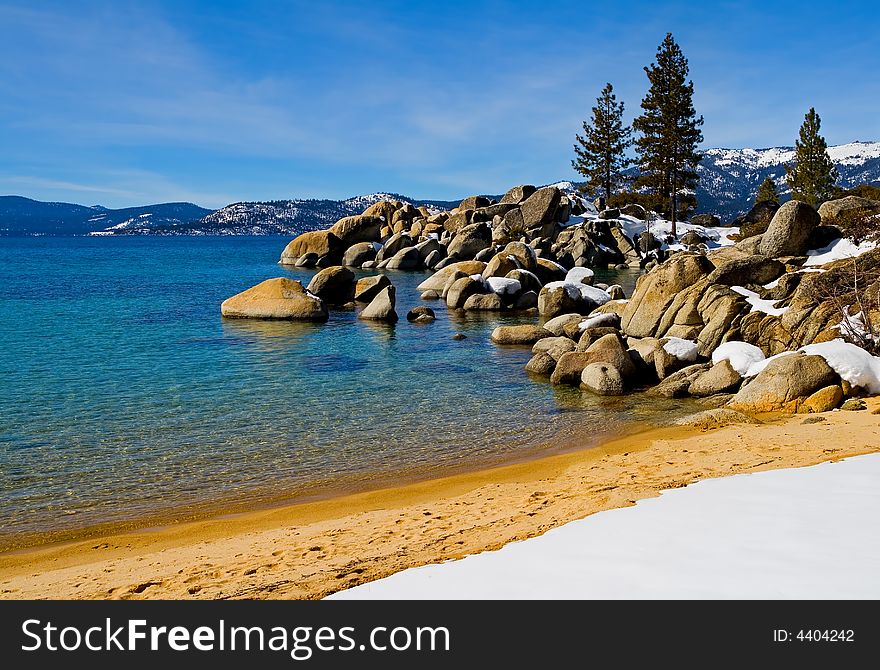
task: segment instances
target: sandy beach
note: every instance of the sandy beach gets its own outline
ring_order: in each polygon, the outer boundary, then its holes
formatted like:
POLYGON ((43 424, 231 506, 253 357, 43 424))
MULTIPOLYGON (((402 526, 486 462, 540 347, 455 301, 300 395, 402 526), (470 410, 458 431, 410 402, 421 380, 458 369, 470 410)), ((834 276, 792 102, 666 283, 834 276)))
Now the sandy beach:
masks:
POLYGON ((775 417, 761 425, 733 425, 705 432, 692 428, 660 428, 611 442, 597 448, 467 474, 310 503, 102 537, 0 555, 0 598, 128 599, 317 598, 412 567, 458 558, 538 535, 567 522, 605 510, 631 505, 637 500, 658 495, 661 490, 685 486, 699 480, 770 469, 798 467, 880 451, 880 398, 868 400, 868 411, 823 413, 824 422, 804 423, 805 415, 775 417))

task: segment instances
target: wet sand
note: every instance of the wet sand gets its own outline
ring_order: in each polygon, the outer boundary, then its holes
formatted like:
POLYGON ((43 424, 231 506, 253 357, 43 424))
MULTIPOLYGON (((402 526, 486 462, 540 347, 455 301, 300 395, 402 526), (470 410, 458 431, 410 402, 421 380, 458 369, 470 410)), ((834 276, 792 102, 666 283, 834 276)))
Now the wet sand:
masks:
POLYGON ((193 598, 316 598, 411 567, 457 558, 537 535, 566 522, 657 495, 663 489, 681 487, 698 480, 760 470, 804 466, 880 450, 880 400, 871 399, 867 411, 826 413, 824 422, 803 424, 804 415, 778 418, 762 425, 735 425, 704 432, 689 428, 661 428, 616 440, 596 448, 434 480, 324 500, 139 531, 123 532, 76 542, 0 554, 0 598, 184 599, 193 598))

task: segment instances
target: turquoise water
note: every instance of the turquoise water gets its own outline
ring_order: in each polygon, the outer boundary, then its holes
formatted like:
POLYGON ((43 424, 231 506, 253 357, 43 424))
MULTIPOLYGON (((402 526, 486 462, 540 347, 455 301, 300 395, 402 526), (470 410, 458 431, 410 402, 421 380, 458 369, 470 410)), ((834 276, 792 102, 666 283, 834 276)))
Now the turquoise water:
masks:
MULTIPOLYGON (((498 348, 488 341, 496 324, 518 322, 518 317, 454 317, 435 301, 438 320, 429 326, 410 325, 403 317, 419 300, 415 287, 426 275, 419 273, 388 273, 398 290, 399 322, 396 327, 359 322, 354 311, 336 311, 325 325, 221 319, 218 306, 223 299, 265 279, 286 274, 307 283, 313 271, 287 271, 276 264, 285 238, 126 237, 122 238, 0 238, 0 381, 0 541, 24 534, 55 532, 204 506, 246 505, 255 501, 347 490, 405 477, 423 477, 594 442, 659 409, 633 399, 603 399, 532 379, 522 370, 530 355, 527 348, 498 348), (451 336, 460 330, 469 338, 455 342, 451 336)), ((613 276, 631 287, 634 275, 613 276)))

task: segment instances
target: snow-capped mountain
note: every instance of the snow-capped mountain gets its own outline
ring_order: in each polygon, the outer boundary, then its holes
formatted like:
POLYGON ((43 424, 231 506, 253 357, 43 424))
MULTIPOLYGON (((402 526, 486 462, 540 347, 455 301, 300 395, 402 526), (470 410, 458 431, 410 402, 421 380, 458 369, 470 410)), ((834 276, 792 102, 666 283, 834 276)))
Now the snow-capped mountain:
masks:
POLYGON ((191 227, 193 232, 204 234, 248 234, 253 235, 276 234, 295 235, 305 231, 328 227, 343 217, 360 213, 371 205, 382 200, 397 200, 411 203, 417 206, 425 205, 445 209, 455 206, 457 202, 415 200, 398 194, 384 193, 376 193, 340 200, 327 200, 305 199, 262 202, 242 202, 234 203, 213 212, 191 227))
MULTIPOLYGON (((786 196, 791 192, 785 181, 785 165, 794 160, 794 147, 777 147, 762 149, 731 149, 719 148, 705 150, 703 159, 697 169, 700 179, 697 194, 699 211, 718 214, 724 220, 729 220, 750 208, 760 183, 768 176, 774 180, 781 195, 786 196)), ((862 184, 880 184, 880 142, 853 142, 848 144, 829 147, 828 152, 839 173, 839 185, 847 189, 862 184)))

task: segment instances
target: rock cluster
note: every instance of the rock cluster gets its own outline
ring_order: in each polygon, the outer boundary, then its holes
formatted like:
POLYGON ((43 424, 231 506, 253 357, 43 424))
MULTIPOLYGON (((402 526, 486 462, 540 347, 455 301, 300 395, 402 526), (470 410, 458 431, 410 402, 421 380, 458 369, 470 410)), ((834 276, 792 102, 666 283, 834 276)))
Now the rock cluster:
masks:
MULTIPOLYGON (((367 208, 362 214, 343 218, 327 230, 304 233, 290 242, 280 256, 283 265, 323 268, 340 265, 349 267, 387 269, 440 269, 458 262, 476 260, 490 264, 512 241, 528 246, 533 257, 541 260, 545 274, 554 271, 548 263, 559 264, 566 270, 576 266, 593 267, 621 265, 639 267, 661 255, 653 243, 645 245, 627 236, 618 220, 620 210, 604 210, 597 221, 571 220, 593 206, 573 192, 566 192, 555 186, 539 188, 529 185, 512 187, 498 202, 483 196, 470 196, 450 211, 435 211, 398 201, 381 201, 367 208)), ((493 276, 506 276, 501 271, 507 264, 507 255, 501 257, 490 271, 493 276)), ((520 264, 507 267, 507 272, 519 268, 535 271, 523 257, 520 264)), ((646 215, 642 209, 637 216, 646 215)))

